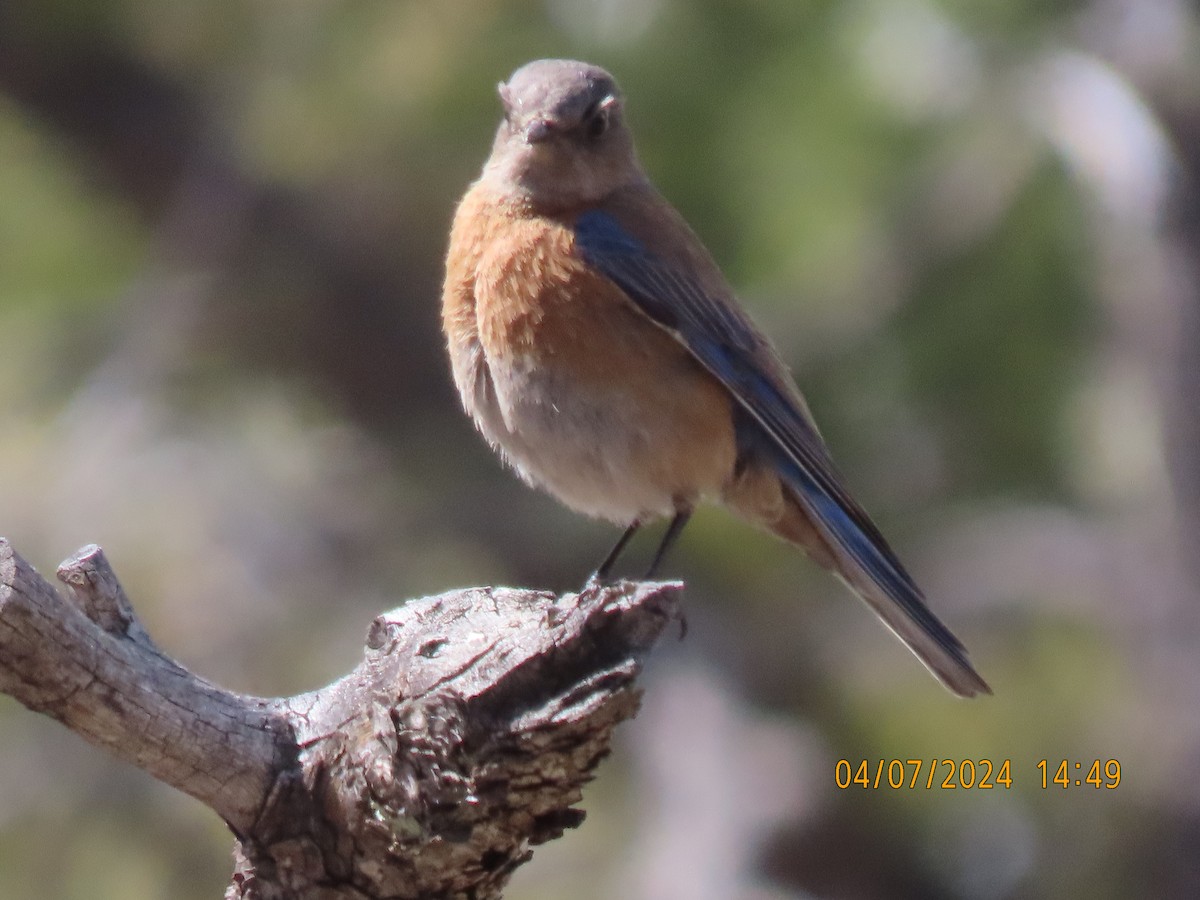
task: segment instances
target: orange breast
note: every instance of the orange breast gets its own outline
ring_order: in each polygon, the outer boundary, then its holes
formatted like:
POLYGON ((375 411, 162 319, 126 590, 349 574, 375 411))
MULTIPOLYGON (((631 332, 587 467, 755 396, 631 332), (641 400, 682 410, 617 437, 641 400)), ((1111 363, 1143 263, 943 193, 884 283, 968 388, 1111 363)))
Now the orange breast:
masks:
POLYGON ((674 502, 718 493, 732 473, 735 455, 730 395, 675 338, 641 313, 614 283, 590 269, 575 251, 573 235, 564 223, 470 195, 472 240, 464 243, 469 261, 460 277, 472 287, 445 309, 449 328, 474 325, 508 432, 491 435, 526 475, 581 511, 619 520, 672 510, 674 502), (473 316, 465 308, 473 300, 473 316))

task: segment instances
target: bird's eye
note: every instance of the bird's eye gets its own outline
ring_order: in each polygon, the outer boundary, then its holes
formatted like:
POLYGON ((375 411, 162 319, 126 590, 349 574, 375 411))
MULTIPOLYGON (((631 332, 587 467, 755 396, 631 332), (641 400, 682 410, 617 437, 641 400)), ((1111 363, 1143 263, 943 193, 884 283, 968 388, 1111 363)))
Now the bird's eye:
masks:
POLYGON ((602 108, 597 110, 588 119, 585 126, 587 135, 590 139, 597 139, 603 135, 607 130, 609 125, 609 114, 607 109, 602 108))
POLYGON ((593 140, 598 139, 607 132, 611 123, 611 116, 613 106, 611 102, 602 102, 595 107, 585 118, 584 126, 587 137, 593 140))

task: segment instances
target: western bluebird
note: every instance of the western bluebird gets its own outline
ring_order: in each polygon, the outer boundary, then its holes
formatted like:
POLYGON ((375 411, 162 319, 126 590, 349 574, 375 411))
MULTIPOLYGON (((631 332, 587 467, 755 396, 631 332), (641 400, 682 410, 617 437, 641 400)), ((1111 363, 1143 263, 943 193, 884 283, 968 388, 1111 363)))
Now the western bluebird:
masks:
POLYGON ((798 546, 849 584, 948 689, 964 697, 991 690, 970 664, 963 646, 927 607, 920 591, 875 526, 843 485, 802 397, 780 357, 738 304, 713 259, 676 210, 652 187, 637 161, 618 86, 605 70, 576 61, 546 60, 526 64, 498 87, 504 114, 486 165, 457 208, 450 239, 442 312, 455 383, 476 426, 526 482, 549 491, 572 509, 628 527, 596 574, 603 579, 634 530, 651 518, 673 516, 651 568, 653 572, 701 499, 715 499, 746 519, 798 546))

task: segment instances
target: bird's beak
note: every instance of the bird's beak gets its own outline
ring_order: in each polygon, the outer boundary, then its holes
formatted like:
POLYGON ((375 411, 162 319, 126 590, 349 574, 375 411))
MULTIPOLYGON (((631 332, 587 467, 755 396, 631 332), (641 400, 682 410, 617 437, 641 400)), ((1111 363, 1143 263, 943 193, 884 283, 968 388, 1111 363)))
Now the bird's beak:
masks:
POLYGON ((535 117, 526 124, 523 131, 526 140, 530 145, 541 143, 549 139, 560 127, 556 120, 546 117, 535 117))

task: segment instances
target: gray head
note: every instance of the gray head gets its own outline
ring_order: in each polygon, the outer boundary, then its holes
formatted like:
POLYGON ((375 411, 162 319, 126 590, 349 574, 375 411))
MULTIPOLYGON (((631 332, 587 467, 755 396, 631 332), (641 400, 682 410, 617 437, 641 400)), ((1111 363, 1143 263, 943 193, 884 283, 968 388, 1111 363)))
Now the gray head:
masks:
POLYGON ((599 67, 571 60, 538 60, 520 68, 498 88, 504 112, 483 177, 520 193, 536 206, 550 210, 565 209, 597 201, 617 189, 644 180, 634 152, 632 138, 625 124, 622 96, 613 76, 599 67))

